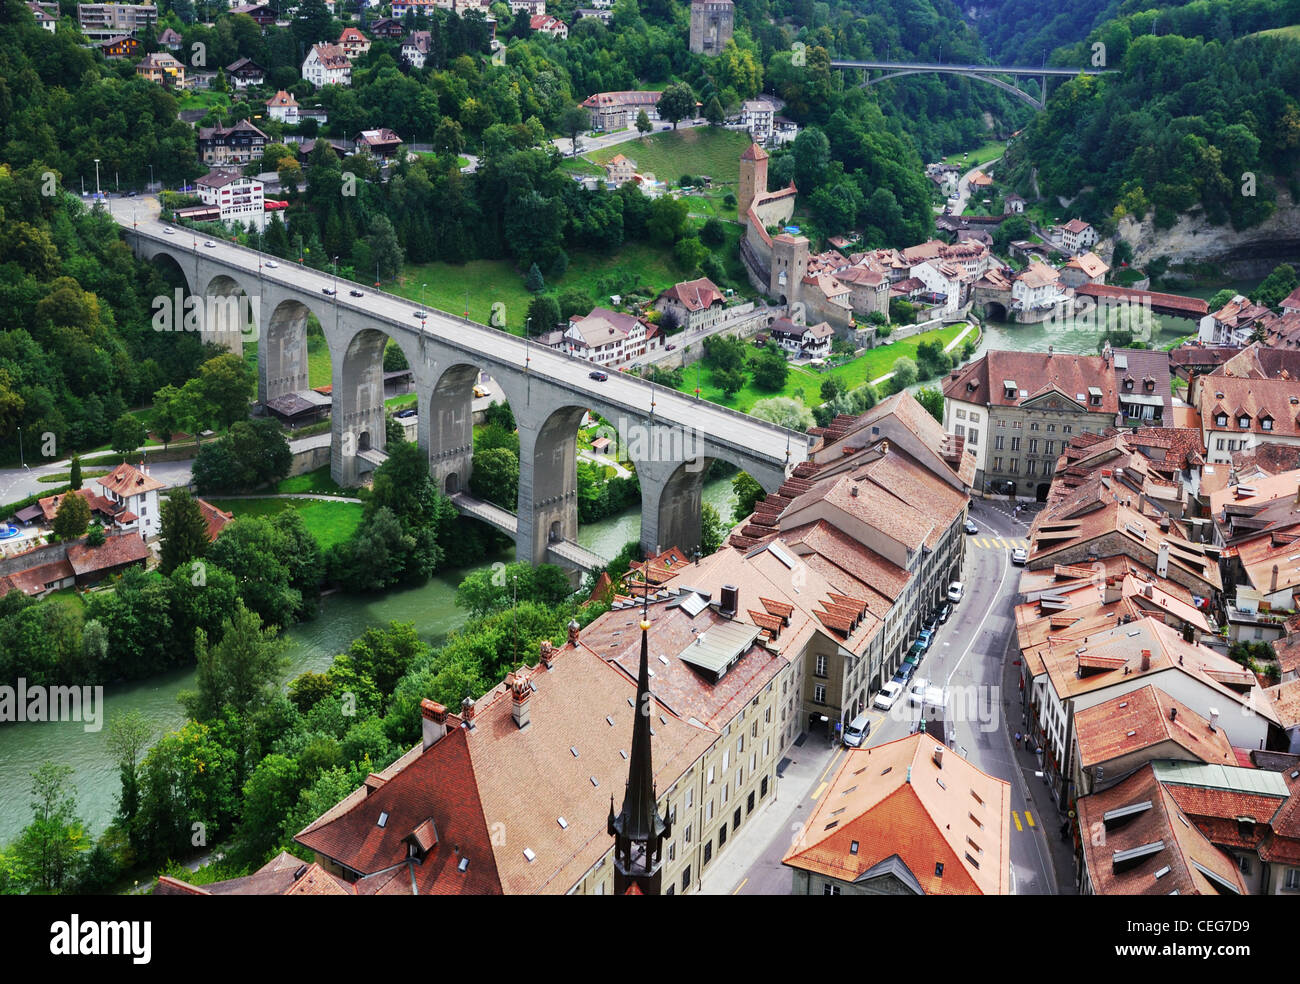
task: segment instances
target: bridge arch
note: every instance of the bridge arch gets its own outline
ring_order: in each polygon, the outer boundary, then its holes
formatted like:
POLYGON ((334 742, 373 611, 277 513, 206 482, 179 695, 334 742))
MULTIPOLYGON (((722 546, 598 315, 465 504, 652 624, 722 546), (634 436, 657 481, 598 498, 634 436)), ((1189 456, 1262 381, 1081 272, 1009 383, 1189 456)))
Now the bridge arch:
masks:
POLYGON ((290 297, 274 305, 269 312, 263 312, 264 328, 260 333, 258 359, 259 370, 258 401, 264 405, 275 398, 310 389, 307 328, 308 318, 313 312, 300 300, 290 297))
POLYGON ((377 328, 364 328, 344 338, 335 335, 330 346, 333 363, 332 382, 332 425, 331 476, 339 484, 346 487, 358 485, 366 468, 357 458, 364 452, 383 452, 386 444, 385 390, 383 356, 390 337, 386 332, 377 328))
POLYGON ((1041 85, 1042 98, 1037 98, 1013 84, 989 74, 979 72, 950 69, 943 70, 932 67, 902 69, 888 72, 887 74, 864 80, 859 86, 865 88, 881 82, 915 74, 926 74, 957 75, 982 81, 1000 88, 1037 110, 1041 110, 1045 107, 1046 89, 1045 77, 1041 85))
POLYGON ((210 277, 204 287, 201 297, 203 303, 202 338, 204 342, 221 346, 234 353, 242 355, 244 339, 256 340, 259 330, 261 297, 259 292, 250 295, 239 281, 223 272, 210 277))

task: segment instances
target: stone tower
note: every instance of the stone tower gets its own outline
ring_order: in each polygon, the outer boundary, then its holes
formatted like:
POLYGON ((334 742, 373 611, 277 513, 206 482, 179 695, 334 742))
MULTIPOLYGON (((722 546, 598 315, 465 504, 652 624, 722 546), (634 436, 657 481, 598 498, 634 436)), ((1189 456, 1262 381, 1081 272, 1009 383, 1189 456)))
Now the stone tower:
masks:
POLYGON ((739 166, 738 214, 742 222, 750 206, 756 198, 763 196, 767 191, 767 173, 769 155, 755 142, 741 156, 739 166))
POLYGON ((803 236, 795 237, 785 232, 772 239, 772 251, 769 296, 784 300, 780 302, 791 306, 801 299, 803 279, 807 273, 809 254, 809 241, 803 236))
POLYGON ((728 39, 732 37, 734 26, 734 8, 732 0, 692 0, 690 14, 690 31, 689 48, 692 53, 715 56, 720 53, 728 39))

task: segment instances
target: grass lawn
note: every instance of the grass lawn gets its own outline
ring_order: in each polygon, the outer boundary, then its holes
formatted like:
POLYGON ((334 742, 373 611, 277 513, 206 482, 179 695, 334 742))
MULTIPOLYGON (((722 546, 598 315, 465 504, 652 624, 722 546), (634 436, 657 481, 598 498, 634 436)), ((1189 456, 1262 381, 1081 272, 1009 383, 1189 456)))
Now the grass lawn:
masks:
POLYGON ((943 158, 943 163, 961 166, 967 169, 977 167, 988 161, 1002 156, 1006 146, 1005 142, 989 141, 972 150, 960 151, 943 158), (963 159, 964 152, 967 156, 963 159))
POLYGON ((603 168, 580 155, 576 157, 565 156, 560 165, 560 169, 569 173, 588 175, 604 178, 606 173, 603 168))
MULTIPOLYGON (((699 364, 699 382, 702 398, 746 412, 759 400, 776 396, 792 397, 811 407, 821 403, 820 386, 826 376, 838 377, 847 389, 851 389, 891 371, 894 363, 900 357, 914 358, 918 344, 940 338, 946 345, 961 333, 965 325, 954 325, 939 330, 928 332, 870 350, 854 361, 823 373, 801 367, 791 366, 785 387, 778 394, 759 389, 749 382, 728 402, 720 389, 712 383, 710 370, 699 364)), ((696 385, 696 369, 693 365, 685 371, 681 391, 693 395, 696 385)), ((758 352, 751 347, 750 358, 758 352)))
POLYGON ((188 110, 218 106, 227 107, 231 104, 230 95, 209 90, 203 91, 191 91, 178 101, 178 110, 188 110))
POLYGON ((656 132, 639 139, 592 151, 585 157, 597 164, 603 164, 621 153, 636 163, 638 171, 653 173, 657 179, 674 185, 683 174, 710 176, 714 182, 734 185, 738 179, 740 156, 752 141, 747 133, 708 127, 701 127, 684 130, 656 132))
POLYGON ((351 493, 336 484, 330 476, 330 467, 327 465, 313 471, 284 479, 276 485, 275 492, 283 494, 309 494, 346 495, 351 493))
MULTIPOLYGON (((494 302, 504 303, 506 321, 510 332, 523 335, 529 302, 534 296, 524 288, 522 275, 509 260, 475 260, 459 266, 440 262, 408 267, 404 272, 401 284, 389 289, 419 304, 422 284, 428 284, 423 296, 428 306, 458 315, 465 310, 468 289, 470 319, 482 324, 489 323, 494 302)), ((629 243, 610 253, 577 252, 572 255, 566 273, 558 280, 546 280, 547 291, 580 290, 591 299, 593 306, 602 303, 608 306, 610 294, 628 294, 641 289, 652 296, 682 279, 683 275, 672 263, 670 250, 647 243, 629 243)))
POLYGON ((1251 35, 1251 37, 1270 36, 1286 37, 1295 40, 1300 40, 1300 25, 1291 25, 1283 27, 1261 31, 1251 35))
POLYGON ((63 605, 74 612, 81 612, 85 606, 82 596, 73 588, 66 588, 54 592, 46 596, 48 600, 63 605))
POLYGON ((358 503, 339 503, 310 500, 278 499, 237 499, 233 500, 211 499, 212 503, 218 508, 233 514, 237 517, 250 516, 271 517, 287 509, 298 510, 305 524, 323 550, 349 539, 360 523, 363 506, 358 503))
MULTIPOLYGON (((42 476, 37 479, 38 482, 43 483, 62 484, 67 483, 70 479, 70 472, 61 472, 42 476)), ((83 469, 82 474, 83 480, 98 478, 109 474, 110 470, 99 470, 83 469)))

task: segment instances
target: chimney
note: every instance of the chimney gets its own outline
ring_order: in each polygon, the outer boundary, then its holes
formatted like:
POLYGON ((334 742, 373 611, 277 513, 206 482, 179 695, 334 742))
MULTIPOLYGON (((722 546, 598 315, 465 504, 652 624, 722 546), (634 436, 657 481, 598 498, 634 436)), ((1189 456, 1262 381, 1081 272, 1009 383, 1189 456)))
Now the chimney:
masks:
POLYGON ((580 627, 576 619, 572 619, 568 625, 568 644, 574 646, 579 643, 580 635, 580 627))
POLYGON ((511 705, 512 717, 521 731, 530 724, 530 700, 532 691, 526 670, 519 670, 507 675, 506 683, 511 692, 511 705))
POLYGON ((1154 592, 1154 588, 1151 583, 1147 583, 1143 589, 1144 596, 1149 599, 1153 599, 1154 592))
POLYGON ((1162 541, 1159 547, 1156 570, 1158 576, 1162 578, 1166 578, 1168 573, 1169 553, 1169 545, 1168 541, 1162 541))
POLYGON ((850 493, 851 497, 858 497, 858 486, 855 484, 851 486, 850 493))
POLYGON ((540 644, 540 661, 548 670, 552 668, 555 656, 555 650, 550 641, 543 639, 540 644))
POLYGON ((1169 712, 1169 718, 1171 722, 1176 721, 1177 711, 1177 706, 1171 706, 1169 712))
POLYGON ((1162 515, 1159 521, 1159 526, 1162 531, 1167 532, 1171 529, 1171 521, 1169 515, 1162 515))
POLYGON ((472 729, 474 726, 473 722, 476 708, 475 703, 470 697, 466 696, 462 701, 461 710, 461 715, 463 720, 468 728, 472 729))
POLYGON ((1140 667, 1142 672, 1146 672, 1150 670, 1151 666, 1151 652, 1148 648, 1141 651, 1141 660, 1140 667))
POLYGON ((1214 708, 1209 708, 1209 729, 1211 732, 1215 732, 1219 715, 1218 709, 1214 708))
POLYGON ((1277 592, 1278 582, 1279 566, 1275 563, 1272 567, 1270 583, 1270 594, 1277 592))
POLYGON ((1122 582, 1119 577, 1112 575, 1105 578, 1103 594, 1103 604, 1111 604, 1119 601, 1122 596, 1122 582))
POLYGON ((421 701, 421 705, 423 740, 423 749, 426 751, 446 734, 447 728, 446 724, 447 710, 445 706, 427 698, 421 701))
POLYGON ((724 615, 732 618, 738 610, 738 587, 734 585, 728 585, 724 584, 721 589, 719 608, 719 612, 724 615))
POLYGON ((941 770, 943 766, 943 750, 942 746, 936 746, 934 750, 932 758, 936 766, 941 770))

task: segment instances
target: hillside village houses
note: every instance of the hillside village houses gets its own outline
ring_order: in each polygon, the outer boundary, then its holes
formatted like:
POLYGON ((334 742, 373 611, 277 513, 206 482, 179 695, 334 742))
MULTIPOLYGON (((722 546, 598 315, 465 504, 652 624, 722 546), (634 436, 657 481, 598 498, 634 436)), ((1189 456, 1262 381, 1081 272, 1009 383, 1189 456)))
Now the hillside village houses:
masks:
POLYGON ((145 34, 152 36, 156 28, 158 13, 158 8, 152 4, 103 3, 87 4, 78 3, 77 16, 81 33, 92 43, 101 42, 119 35, 145 34))
POLYGON ((304 79, 319 88, 325 85, 351 86, 351 61, 341 47, 336 44, 320 43, 313 46, 308 53, 302 65, 301 73, 304 79))
POLYGON ((342 31, 336 43, 342 50, 349 60, 353 61, 370 50, 371 42, 361 31, 354 27, 348 25, 342 31))
POLYGON ((788 318, 778 318, 767 328, 768 336, 785 351, 797 359, 823 359, 829 356, 835 335, 834 329, 825 322, 814 325, 796 325, 788 318))
POLYGON ((725 317, 726 305, 723 292, 706 277, 691 281, 678 283, 662 292, 654 302, 654 308, 664 314, 671 314, 678 325, 687 332, 703 331, 715 325, 725 317))
POLYGON ((615 130, 634 126, 639 112, 644 111, 651 122, 659 120, 656 106, 663 93, 653 90, 639 91, 620 91, 595 93, 583 101, 581 105, 589 110, 592 130, 598 132, 615 130))
POLYGON ((423 68, 432 46, 432 32, 427 30, 416 30, 410 32, 404 39, 400 50, 403 62, 413 68, 423 68))
POLYGON ((1110 267, 1092 252, 1085 252, 1068 260, 1062 267, 1059 273, 1061 283, 1067 287, 1076 288, 1085 284, 1103 284, 1110 267))
POLYGON ((606 174, 605 181, 608 186, 617 188, 635 177, 636 163, 619 152, 603 166, 606 174))
POLYGON ((158 46, 174 54, 178 52, 183 48, 184 44, 182 36, 171 27, 167 27, 158 35, 158 46))
POLYGON ((294 97, 285 90, 279 90, 272 98, 266 101, 267 113, 269 117, 279 122, 291 125, 297 125, 299 121, 299 105, 294 97))
POLYGON ((568 35, 568 27, 564 22, 552 16, 543 14, 530 16, 530 29, 534 32, 549 35, 556 38, 567 39, 568 35))
POLYGON ((217 206, 220 210, 220 221, 225 222, 237 222, 248 228, 263 230, 266 218, 263 182, 253 177, 248 177, 236 170, 214 169, 194 182, 204 205, 217 206))
POLYGON ((663 337, 658 328, 641 318, 596 306, 586 316, 571 316, 566 329, 543 336, 542 343, 603 367, 620 368, 646 355, 648 351, 662 347, 663 337))
POLYGON ((270 142, 267 135, 247 120, 240 120, 230 127, 200 127, 198 133, 198 151, 201 162, 214 166, 249 163, 260 158, 266 144, 270 142))
POLYGON ((152 52, 138 62, 135 69, 137 76, 151 82, 178 89, 184 89, 187 85, 184 65, 168 52, 152 52))
POLYGON ((39 2, 28 0, 26 5, 33 15, 39 27, 50 33, 56 33, 59 16, 59 3, 39 2))
POLYGON ((225 67, 227 79, 237 89, 243 89, 252 86, 261 86, 265 83, 266 70, 261 66, 247 58, 241 58, 225 67))
POLYGON ((1077 254, 1089 248, 1098 241, 1099 236, 1095 228, 1080 219, 1076 218, 1059 227, 1059 233, 1062 244, 1069 253, 1077 254))

